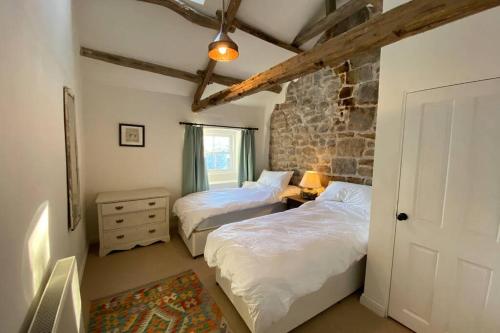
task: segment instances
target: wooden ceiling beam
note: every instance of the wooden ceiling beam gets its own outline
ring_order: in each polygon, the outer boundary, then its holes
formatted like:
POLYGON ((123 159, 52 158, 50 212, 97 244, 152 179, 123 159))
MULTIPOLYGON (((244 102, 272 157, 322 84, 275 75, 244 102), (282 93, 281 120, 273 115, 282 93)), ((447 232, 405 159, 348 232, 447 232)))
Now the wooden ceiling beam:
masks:
POLYGON ((200 26, 205 27, 210 29, 219 30, 220 26, 220 22, 216 19, 201 12, 188 5, 182 0, 136 0, 139 1, 159 5, 167 8, 175 12, 183 17, 189 21, 200 26))
MULTIPOLYGON (((220 28, 220 23, 219 19, 207 15, 186 4, 183 0, 136 0, 143 2, 159 5, 169 9, 175 12, 191 22, 200 26, 218 31, 220 28)), ((267 42, 295 53, 300 53, 302 50, 278 39, 244 22, 235 18, 232 24, 229 28, 228 32, 234 32, 236 28, 241 30, 255 37, 267 42)))
MULTIPOLYGON (((274 44, 274 45, 295 53, 300 53, 304 51, 288 43, 282 41, 278 39, 267 34, 261 30, 253 27, 250 25, 242 21, 237 18, 234 18, 233 23, 233 27, 234 27, 251 35, 269 43, 274 44)), ((216 14, 219 20, 220 18, 221 12, 219 9, 216 14)))
MULTIPOLYGON (((201 82, 198 86, 195 92, 193 100, 193 106, 197 104, 201 99, 206 88, 206 87, 210 82, 211 77, 217 63, 218 62, 209 58, 209 62, 204 72, 205 74, 201 82)), ((225 20, 226 24, 223 27, 223 31, 227 32, 229 27, 231 26, 241 3, 241 0, 231 0, 226 11, 225 16, 225 20)))
POLYGON ((377 6, 381 6, 381 0, 349 0, 347 3, 333 11, 318 21, 305 27, 295 38, 292 43, 292 46, 299 47, 316 36, 332 28, 355 13, 369 5, 377 6))
POLYGON ((235 85, 201 100, 198 104, 193 106, 193 111, 199 111, 209 107, 230 102, 266 89, 271 85, 281 84, 316 71, 333 63, 340 63, 349 59, 354 55, 378 49, 382 47, 471 15, 500 5, 500 0, 413 0, 375 17, 368 21, 305 52, 295 56, 263 72, 255 75, 239 84, 235 85))
MULTIPOLYGON (((211 83, 217 83, 226 86, 231 86, 235 84, 241 83, 243 80, 227 76, 214 73, 212 73, 211 83)), ((276 93, 281 93, 282 89, 281 85, 276 85, 269 88, 268 91, 276 93)), ((206 71, 200 70, 196 72, 200 78, 204 77, 206 71)))
MULTIPOLYGON (((91 49, 83 47, 81 47, 80 54, 85 57, 121 66, 135 69, 180 79, 199 84, 202 80, 204 76, 203 72, 199 70, 196 74, 160 65, 131 58, 91 49)), ((241 79, 225 76, 213 73, 210 82, 220 84, 226 86, 230 86, 242 82, 241 79)), ((270 92, 281 93, 281 86, 274 86, 269 89, 270 92)))

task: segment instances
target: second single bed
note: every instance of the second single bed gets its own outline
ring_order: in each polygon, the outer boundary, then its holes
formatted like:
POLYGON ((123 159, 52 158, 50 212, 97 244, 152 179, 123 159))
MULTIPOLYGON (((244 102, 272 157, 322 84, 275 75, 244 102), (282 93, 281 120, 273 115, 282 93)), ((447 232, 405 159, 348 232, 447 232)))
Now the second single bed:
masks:
POLYGON ((285 197, 296 195, 301 192, 299 187, 288 185, 293 172, 283 171, 270 171, 264 170, 257 182, 245 182, 241 188, 229 188, 217 189, 190 194, 177 200, 173 207, 173 213, 179 218, 178 229, 179 233, 193 257, 202 255, 208 234, 212 231, 223 225, 244 220, 251 218, 280 212, 286 209, 285 197))
POLYGON ((360 288, 363 283, 368 237, 371 188, 367 186, 336 182, 329 186, 323 194, 315 201, 307 203, 298 208, 275 214, 252 219, 230 225, 223 226, 209 235, 205 251, 205 258, 209 266, 216 267, 217 281, 253 333, 271 333, 287 332, 309 319, 360 288))

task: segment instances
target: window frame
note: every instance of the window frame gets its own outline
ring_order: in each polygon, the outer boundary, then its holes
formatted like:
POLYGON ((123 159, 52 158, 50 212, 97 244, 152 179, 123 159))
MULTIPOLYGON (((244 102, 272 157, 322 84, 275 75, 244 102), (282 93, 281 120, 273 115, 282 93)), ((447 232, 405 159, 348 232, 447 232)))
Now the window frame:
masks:
POLYGON ((205 140, 206 136, 219 137, 229 137, 232 146, 230 150, 231 162, 231 168, 227 170, 223 170, 219 169, 211 170, 207 168, 208 177, 210 186, 211 186, 238 185, 239 159, 239 147, 241 143, 241 131, 233 129, 219 128, 204 128, 204 146, 205 164, 206 162, 206 152, 205 140))

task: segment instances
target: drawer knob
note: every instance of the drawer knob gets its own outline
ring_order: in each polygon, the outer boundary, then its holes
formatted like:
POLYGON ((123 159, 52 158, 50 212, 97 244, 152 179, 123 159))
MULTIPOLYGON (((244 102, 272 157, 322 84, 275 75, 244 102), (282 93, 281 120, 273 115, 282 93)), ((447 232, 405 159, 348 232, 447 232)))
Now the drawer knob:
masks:
POLYGON ((126 236, 122 235, 119 235, 115 237, 118 239, 122 239, 126 236))
POLYGON ((156 214, 153 214, 149 215, 149 218, 155 218, 156 216, 156 214))
POLYGON ((119 224, 124 222, 124 219, 119 219, 115 221, 115 222, 119 224))
POLYGON ((153 206, 156 205, 156 202, 149 202, 149 204, 148 202, 149 206, 153 206))
POLYGON ((156 232, 156 229, 151 229, 150 228, 149 233, 151 233, 151 234, 156 232))
POLYGON ((121 210, 125 207, 121 206, 115 206, 115 209, 117 210, 121 210))

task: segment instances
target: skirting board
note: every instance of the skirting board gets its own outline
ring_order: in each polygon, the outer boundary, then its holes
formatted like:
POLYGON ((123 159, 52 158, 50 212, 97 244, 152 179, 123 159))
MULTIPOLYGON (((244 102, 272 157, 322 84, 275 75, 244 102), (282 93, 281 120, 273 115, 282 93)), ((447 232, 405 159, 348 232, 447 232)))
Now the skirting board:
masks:
POLYGON ((89 248, 90 247, 87 243, 83 254, 79 261, 77 259, 77 265, 79 277, 79 280, 80 286, 82 285, 84 272, 88 256, 89 248))
POLYGON ((360 303, 376 314, 381 317, 387 317, 387 313, 386 308, 377 302, 375 301, 364 293, 363 293, 360 299, 360 303))

